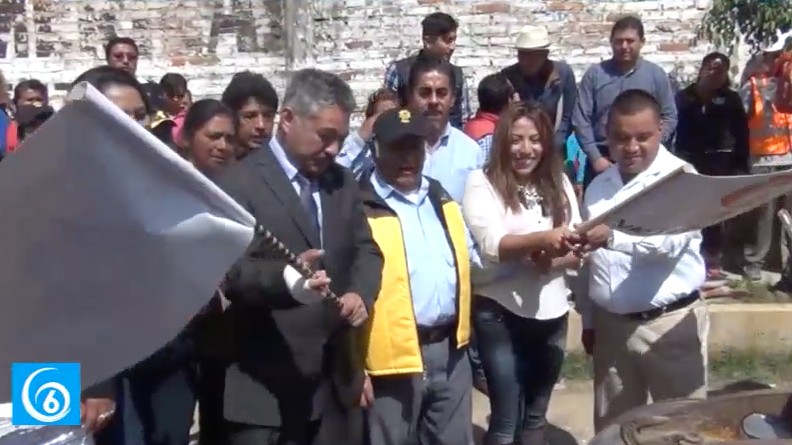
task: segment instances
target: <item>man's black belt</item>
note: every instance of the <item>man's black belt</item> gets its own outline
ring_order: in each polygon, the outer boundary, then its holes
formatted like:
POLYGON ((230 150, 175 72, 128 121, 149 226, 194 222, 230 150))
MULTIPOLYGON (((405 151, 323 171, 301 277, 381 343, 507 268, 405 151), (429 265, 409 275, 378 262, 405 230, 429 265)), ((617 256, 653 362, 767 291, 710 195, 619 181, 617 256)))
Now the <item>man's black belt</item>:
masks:
POLYGON ((431 344, 443 341, 452 335, 455 331, 455 324, 447 324, 434 327, 418 327, 418 338, 420 344, 431 344))
POLYGON ((694 291, 689 295, 667 305, 662 307, 655 308, 645 311, 626 314, 623 315, 629 318, 640 321, 647 321, 655 319, 667 313, 682 309, 689 306, 701 298, 699 291, 694 291))

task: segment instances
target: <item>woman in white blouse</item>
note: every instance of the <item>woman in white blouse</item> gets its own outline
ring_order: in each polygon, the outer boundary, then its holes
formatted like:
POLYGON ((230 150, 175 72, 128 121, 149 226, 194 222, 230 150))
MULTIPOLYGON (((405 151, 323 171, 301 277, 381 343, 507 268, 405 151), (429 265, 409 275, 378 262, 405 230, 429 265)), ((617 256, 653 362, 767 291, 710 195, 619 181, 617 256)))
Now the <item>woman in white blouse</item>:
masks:
POLYGON ((485 444, 544 445, 545 416, 553 388, 559 376, 564 357, 569 292, 565 279, 565 268, 579 268, 583 260, 568 249, 579 240, 570 228, 581 221, 573 187, 564 173, 560 153, 553 149, 553 124, 539 106, 521 102, 514 104, 499 118, 489 158, 483 169, 472 172, 467 181, 462 207, 465 218, 482 254, 484 272, 474 279, 473 323, 478 337, 480 356, 488 382, 491 416, 485 444))

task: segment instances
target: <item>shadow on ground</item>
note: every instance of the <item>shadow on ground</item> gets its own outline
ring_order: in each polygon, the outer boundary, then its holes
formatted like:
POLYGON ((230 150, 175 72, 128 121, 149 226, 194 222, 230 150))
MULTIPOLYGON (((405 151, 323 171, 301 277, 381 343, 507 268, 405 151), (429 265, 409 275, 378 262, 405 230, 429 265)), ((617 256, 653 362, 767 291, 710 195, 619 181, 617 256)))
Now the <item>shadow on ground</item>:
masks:
POLYGON ((774 389, 773 387, 767 384, 753 380, 745 379, 747 380, 742 380, 728 384, 716 390, 709 390, 707 397, 710 398, 747 391, 774 389))
MULTIPOLYGON (((547 443, 550 445, 578 445, 578 442, 571 433, 555 425, 549 424, 547 434, 547 443)), ((474 425, 474 437, 476 445, 483 445, 484 443, 483 438, 486 431, 480 425, 474 425)), ((489 415, 486 419, 489 420, 489 415)))

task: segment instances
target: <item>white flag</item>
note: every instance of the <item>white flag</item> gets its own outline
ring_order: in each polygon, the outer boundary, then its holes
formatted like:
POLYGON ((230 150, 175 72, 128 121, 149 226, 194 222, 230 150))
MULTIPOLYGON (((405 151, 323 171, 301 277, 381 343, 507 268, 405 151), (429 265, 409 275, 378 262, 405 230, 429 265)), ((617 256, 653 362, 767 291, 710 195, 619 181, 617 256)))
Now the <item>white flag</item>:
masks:
POLYGON ((735 176, 708 176, 697 174, 689 165, 683 165, 670 173, 662 175, 639 191, 631 195, 604 213, 582 224, 579 231, 585 231, 599 224, 605 224, 622 232, 640 236, 663 234, 677 234, 704 228, 721 222, 760 206, 792 191, 792 170, 782 171, 766 174, 735 176))
POLYGON ((78 84, 69 95, 68 102, 13 153, 0 162, 0 369, 0 401, 9 401, 11 362, 80 362, 83 388, 107 378, 150 355, 170 340, 209 299, 231 265, 242 255, 253 237, 255 221, 252 216, 189 164, 125 114, 89 84, 78 84))

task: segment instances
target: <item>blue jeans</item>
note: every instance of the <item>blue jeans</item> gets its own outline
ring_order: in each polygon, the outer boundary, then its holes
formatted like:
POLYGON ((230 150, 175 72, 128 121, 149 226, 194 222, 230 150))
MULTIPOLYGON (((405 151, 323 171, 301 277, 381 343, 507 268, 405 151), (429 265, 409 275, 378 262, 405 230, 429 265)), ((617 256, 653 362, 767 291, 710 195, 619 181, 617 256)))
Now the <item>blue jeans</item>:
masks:
POLYGON ((474 382, 478 382, 486 384, 486 379, 479 355, 478 348, 478 344, 475 332, 475 328, 472 328, 470 334, 470 338, 468 346, 468 356, 471 366, 474 382))
POLYGON ((492 443, 509 444, 517 441, 522 431, 541 429, 546 425, 546 414, 552 392, 560 374, 563 362, 567 325, 567 315, 555 319, 541 320, 526 318, 514 314, 489 298, 476 296, 474 300, 473 321, 478 337, 479 353, 488 383, 491 415, 487 437, 492 443))

